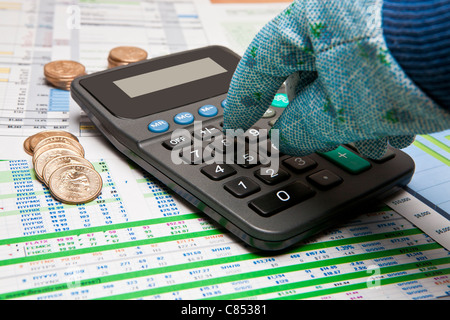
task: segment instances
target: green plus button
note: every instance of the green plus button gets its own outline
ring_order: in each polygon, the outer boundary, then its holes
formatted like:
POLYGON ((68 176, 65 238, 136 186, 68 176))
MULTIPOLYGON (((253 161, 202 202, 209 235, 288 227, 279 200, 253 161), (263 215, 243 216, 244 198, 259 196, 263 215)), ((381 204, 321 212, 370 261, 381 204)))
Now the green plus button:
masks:
POLYGON ((370 168, 371 164, 366 160, 345 148, 340 145, 337 149, 327 152, 318 154, 333 162, 345 170, 353 174, 357 174, 370 168))
POLYGON ((271 105, 275 107, 284 108, 288 106, 289 102, 287 95, 282 93, 278 93, 280 94, 276 94, 271 104, 271 105))

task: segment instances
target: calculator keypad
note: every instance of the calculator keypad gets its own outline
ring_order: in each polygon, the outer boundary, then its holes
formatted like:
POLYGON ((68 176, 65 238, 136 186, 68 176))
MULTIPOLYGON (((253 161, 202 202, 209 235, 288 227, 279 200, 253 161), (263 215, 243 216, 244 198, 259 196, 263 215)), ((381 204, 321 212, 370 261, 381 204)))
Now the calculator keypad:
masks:
MULTIPOLYGON (((189 136, 181 136, 161 142, 167 150, 180 150, 180 157, 184 162, 192 165, 203 164, 198 170, 205 176, 216 183, 221 183, 226 192, 239 199, 250 198, 247 202, 248 206, 256 213, 264 217, 269 217, 286 209, 315 196, 317 192, 325 192, 344 183, 344 179, 332 170, 321 168, 317 157, 305 156, 283 156, 267 137, 267 131, 262 131, 257 127, 250 128, 246 133, 245 139, 233 137, 229 138, 222 135, 222 123, 215 125, 206 125, 195 131, 191 131, 189 136), (277 170, 270 167, 264 155, 270 157, 274 152, 279 158, 280 164, 277 170), (220 155, 224 161, 219 163, 210 163, 216 153, 220 155), (234 152, 231 164, 228 152, 231 148, 234 152), (261 196, 251 196, 259 193, 261 196)), ((359 174, 370 169, 372 164, 347 148, 341 146, 332 151, 318 154, 318 155, 353 175, 359 174)), ((214 109, 209 105, 204 105, 201 110, 214 113, 214 109)), ((393 157, 391 152, 381 161, 387 161, 393 157)), ((268 111, 267 118, 273 117, 273 112, 268 111)))

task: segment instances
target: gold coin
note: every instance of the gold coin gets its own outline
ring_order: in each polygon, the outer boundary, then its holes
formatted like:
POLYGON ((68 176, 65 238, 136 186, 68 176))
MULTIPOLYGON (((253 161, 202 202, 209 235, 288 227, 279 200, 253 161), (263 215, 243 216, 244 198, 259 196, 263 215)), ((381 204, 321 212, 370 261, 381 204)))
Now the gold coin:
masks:
POLYGON ((52 136, 46 138, 42 140, 36 145, 34 149, 34 153, 38 153, 40 148, 41 148, 50 144, 57 143, 61 143, 68 144, 80 150, 80 155, 84 156, 84 149, 80 143, 70 137, 62 136, 52 136))
POLYGON ((45 183, 45 182, 42 175, 43 173, 43 169, 48 162, 53 159, 62 156, 71 155, 75 155, 79 156, 79 152, 75 149, 64 148, 66 147, 63 148, 52 148, 41 153, 35 158, 33 158, 34 169, 36 173, 37 178, 41 181, 45 183))
POLYGON ((34 165, 35 165, 36 161, 36 159, 40 157, 41 154, 49 150, 54 149, 68 149, 72 151, 76 152, 76 154, 81 156, 84 157, 84 152, 80 151, 80 149, 65 143, 50 143, 40 148, 36 151, 34 152, 32 160, 34 165))
POLYGON ((52 159, 47 162, 44 167, 42 173, 42 177, 45 183, 48 184, 49 179, 51 175, 54 171, 60 167, 67 165, 79 164, 94 168, 92 164, 86 159, 82 157, 73 155, 68 155, 64 156, 60 156, 52 159))
POLYGON ((73 79, 85 73, 85 68, 82 64, 75 61, 67 60, 57 60, 46 64, 44 67, 44 75, 47 77, 53 78, 61 80, 68 79, 73 79))
POLYGON ((94 200, 100 194, 102 187, 102 181, 101 177, 95 169, 82 165, 66 165, 55 170, 49 179, 49 184, 50 191, 55 198, 60 201, 69 204, 76 204, 85 203, 94 200))
POLYGON ((77 137, 70 133, 66 131, 58 130, 47 130, 38 133, 30 137, 30 148, 33 153, 34 149, 39 142, 44 139, 51 136, 65 136, 73 139, 77 141, 79 141, 77 137))
POLYGON ((33 155, 33 151, 31 150, 30 141, 32 137, 31 135, 30 137, 26 138, 23 144, 23 146, 24 150, 27 154, 32 156, 33 155))

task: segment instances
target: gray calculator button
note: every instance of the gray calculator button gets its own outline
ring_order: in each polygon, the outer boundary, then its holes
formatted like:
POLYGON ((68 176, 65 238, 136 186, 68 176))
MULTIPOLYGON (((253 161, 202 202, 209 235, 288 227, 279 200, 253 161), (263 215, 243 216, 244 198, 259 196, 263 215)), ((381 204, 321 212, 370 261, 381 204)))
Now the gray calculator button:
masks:
POLYGON ((222 134, 222 131, 216 127, 214 126, 204 126, 206 127, 202 127, 200 130, 194 131, 194 137, 198 139, 203 140, 210 138, 213 136, 219 135, 222 134))
POLYGON ((270 107, 265 111, 265 112, 262 117, 263 118, 271 118, 275 116, 276 114, 276 112, 274 108, 270 107))
POLYGON ((305 156, 301 156, 303 157, 291 157, 287 159, 284 160, 283 163, 285 165, 294 172, 297 173, 301 173, 307 171, 316 167, 317 163, 309 157, 305 156))
POLYGON ((275 169, 263 167, 254 172, 255 176, 263 182, 269 185, 273 185, 281 182, 289 178, 290 176, 287 172, 281 169, 276 170, 278 171, 273 170, 275 169))
POLYGON ((258 139, 262 137, 262 133, 265 133, 267 136, 267 130, 262 130, 261 128, 254 126, 247 130, 246 135, 250 140, 253 140, 258 139))
POLYGON ((229 165, 223 164, 213 164, 205 166, 201 170, 201 172, 207 176, 209 178, 213 180, 221 180, 230 176, 234 175, 237 171, 229 165))
POLYGON ((180 154, 180 158, 182 159, 184 163, 191 164, 200 164, 207 161, 211 160, 213 157, 213 153, 208 150, 206 150, 206 152, 204 147, 200 145, 201 146, 191 145, 193 146, 189 146, 181 148, 180 154))
POLYGON ((215 152, 222 153, 220 154, 225 154, 228 148, 233 148, 234 146, 234 141, 231 139, 224 136, 216 136, 212 142, 206 147, 209 148, 213 148, 215 152))
POLYGON ((242 167, 243 168, 251 168, 257 165, 261 162, 265 162, 264 161, 260 155, 256 152, 246 149, 243 153, 239 152, 241 150, 237 150, 236 154, 235 155, 235 163, 242 167))
POLYGON ((164 147, 170 150, 173 150, 173 148, 178 147, 176 148, 188 145, 191 143, 191 137, 189 137, 181 135, 181 136, 174 138, 168 139, 164 141, 162 143, 164 147))
POLYGON ((282 154, 279 150, 278 146, 269 139, 266 139, 266 141, 263 140, 258 142, 258 150, 260 153, 268 155, 268 156, 275 155, 281 156, 282 154))
POLYGON ((297 181, 288 185, 270 192, 250 202, 249 206, 259 214, 262 216, 267 217, 286 209, 299 203, 313 196, 314 196, 315 192, 300 181, 297 181))
POLYGON ((326 190, 338 185, 343 182, 342 178, 332 172, 328 170, 322 170, 309 176, 308 177, 307 179, 322 190, 326 190))
POLYGON ((247 197, 248 196, 259 191, 260 189, 259 185, 249 178, 245 177, 240 177, 236 179, 235 179, 224 184, 224 188, 229 192, 236 197, 241 198, 247 197))

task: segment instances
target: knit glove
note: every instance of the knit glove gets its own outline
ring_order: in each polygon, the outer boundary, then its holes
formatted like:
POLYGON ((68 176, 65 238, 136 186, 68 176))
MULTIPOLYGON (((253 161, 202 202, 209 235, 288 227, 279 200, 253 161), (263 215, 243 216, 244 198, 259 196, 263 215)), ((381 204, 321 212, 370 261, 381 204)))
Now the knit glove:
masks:
POLYGON ((289 104, 271 130, 279 130, 279 150, 286 154, 300 156, 319 151, 324 152, 334 149, 341 144, 354 143, 360 153, 367 157, 375 159, 383 156, 389 144, 396 148, 405 148, 413 142, 415 135, 440 131, 450 128, 450 113, 435 103, 410 80, 391 55, 384 40, 381 25, 382 0, 296 0, 262 29, 253 40, 240 61, 231 82, 224 113, 224 129, 248 129, 264 114, 282 84, 286 82, 289 104))

